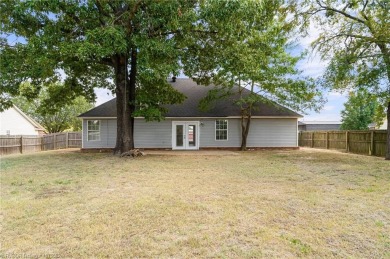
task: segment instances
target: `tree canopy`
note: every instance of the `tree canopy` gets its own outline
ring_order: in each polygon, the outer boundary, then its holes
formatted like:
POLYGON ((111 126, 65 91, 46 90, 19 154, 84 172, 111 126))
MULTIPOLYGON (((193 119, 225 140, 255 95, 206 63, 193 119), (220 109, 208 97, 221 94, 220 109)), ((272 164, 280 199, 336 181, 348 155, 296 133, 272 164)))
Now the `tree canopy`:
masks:
MULTIPOLYGON (((64 85, 59 83, 54 83, 43 88, 40 92, 37 98, 29 99, 22 95, 13 98, 13 103, 20 108, 27 114, 42 125, 46 129, 48 133, 62 132, 67 130, 76 131, 81 131, 82 127, 82 121, 77 116, 93 108, 93 104, 88 102, 83 96, 79 96, 72 100, 66 103, 58 102, 53 96, 53 92, 60 93, 64 87, 64 85)), ((25 82, 21 87, 21 94, 26 93, 31 90, 31 85, 25 82)))
POLYGON ((371 123, 375 123, 375 125, 381 125, 381 122, 383 122, 383 117, 379 118, 376 117, 376 111, 379 105, 377 100, 375 96, 363 90, 355 92, 350 92, 348 100, 344 105, 344 109, 341 111, 342 123, 340 128, 343 130, 368 130, 371 123))
MULTIPOLYGON (((319 52, 323 60, 328 60, 329 64, 322 79, 323 85, 335 89, 364 89, 375 95, 382 105, 382 111, 387 110, 388 121, 390 121, 390 7, 390 2, 385 0, 306 0, 306 8, 303 14, 307 22, 314 23, 320 31, 319 37, 312 44, 313 49, 319 52)), ((390 159, 390 130, 388 130, 388 147, 386 159, 390 159)))
POLYGON ((261 82, 264 89, 293 105, 303 99, 311 99, 315 96, 306 92, 307 83, 295 83, 292 65, 298 60, 283 51, 286 41, 284 31, 289 31, 297 24, 283 21, 289 16, 289 10, 282 0, 227 1, 213 0, 202 1, 190 0, 155 1, 151 0, 92 1, 62 1, 58 0, 38 1, 23 1, 5 0, 0 2, 3 35, 20 37, 15 43, 3 38, 0 43, 2 60, 0 67, 2 89, 0 95, 0 104, 5 107, 12 102, 12 96, 20 95, 20 85, 27 80, 32 87, 28 93, 22 93, 29 98, 36 98, 46 85, 63 79, 64 87, 61 92, 63 102, 69 102, 78 96, 85 96, 89 101, 94 99, 94 88, 101 87, 114 90, 117 98, 117 138, 115 152, 125 152, 134 147, 133 130, 134 116, 143 116, 147 119, 160 120, 164 113, 163 104, 180 103, 185 97, 167 84, 167 77, 181 73, 194 78, 199 82, 232 82, 237 80, 261 82), (292 74, 292 77, 283 78, 287 74, 292 74))
MULTIPOLYGON (((246 141, 249 131, 252 109, 255 109, 256 103, 267 102, 271 104, 277 103, 288 106, 296 111, 303 111, 309 109, 317 109, 323 104, 323 100, 320 89, 311 78, 305 77, 297 68, 297 62, 304 56, 300 54, 292 55, 295 45, 298 22, 292 15, 296 10, 296 6, 291 3, 287 4, 281 1, 268 1, 260 4, 250 18, 244 19, 238 13, 233 25, 217 35, 206 38, 202 43, 192 47, 189 53, 212 53, 206 57, 200 55, 191 65, 192 73, 199 76, 197 81, 206 84, 213 82, 216 86, 202 102, 200 107, 207 109, 215 99, 227 97, 239 93, 240 97, 236 104, 240 105, 242 118, 241 124, 242 140, 241 149, 246 150, 246 141), (219 43, 222 37, 223 44, 219 43)), ((214 17, 217 12, 211 9, 212 13, 207 15, 212 24, 218 24, 219 17, 214 17)), ((220 0, 220 6, 216 6, 217 9, 223 9, 224 2, 220 0)))
POLYGON ((3 33, 16 36, 22 39, 13 44, 3 39, 1 43, 1 104, 5 106, 11 104, 11 97, 20 94, 19 85, 26 80, 33 86, 29 98, 37 97, 41 88, 45 85, 63 79, 65 87, 61 93, 64 101, 70 101, 81 95, 92 101, 94 97, 94 88, 99 87, 113 89, 117 97, 117 138, 116 151, 120 153, 133 148, 133 118, 137 103, 142 105, 139 109, 147 117, 161 117, 161 104, 180 102, 184 97, 170 86, 166 80, 168 74, 179 74, 181 49, 179 44, 181 33, 195 22, 196 1, 179 0, 175 1, 134 1, 130 0, 116 1, 62 1, 58 0, 42 1, 19 1, 5 0, 0 3, 3 33))

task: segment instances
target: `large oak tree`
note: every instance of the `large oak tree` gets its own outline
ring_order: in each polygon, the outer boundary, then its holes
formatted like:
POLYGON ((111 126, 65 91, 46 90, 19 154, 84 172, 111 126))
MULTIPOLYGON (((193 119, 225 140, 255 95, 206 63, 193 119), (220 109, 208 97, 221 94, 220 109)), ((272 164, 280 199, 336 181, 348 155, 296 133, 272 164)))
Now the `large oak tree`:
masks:
POLYGON ((364 89, 378 98, 382 104, 383 110, 387 110, 388 125, 387 146, 386 159, 390 161, 390 11, 390 2, 386 0, 306 0, 307 6, 304 15, 306 21, 314 23, 320 31, 319 37, 314 41, 312 45, 315 50, 319 52, 322 58, 329 61, 329 64, 323 78, 323 82, 325 86, 335 89, 364 89))
POLYGON ((170 73, 177 74, 180 68, 179 61, 181 53, 177 43, 181 33, 187 30, 186 26, 191 26, 195 16, 195 1, 180 0, 174 1, 124 1, 61 1, 57 0, 39 1, 1 1, 1 16, 3 32, 13 37, 20 37, 14 45, 10 40, 2 40, 1 60, 2 105, 10 104, 10 96, 19 94, 19 85, 24 81, 29 81, 35 88, 28 98, 36 97, 43 85, 58 80, 61 76, 67 89, 63 93, 63 102, 69 101, 82 94, 90 99, 94 99, 94 88, 101 87, 114 89, 117 99, 117 138, 115 150, 119 153, 126 152, 134 147, 133 133, 134 113, 138 102, 143 104, 146 116, 159 116, 158 109, 153 104, 175 103, 181 101, 184 97, 170 86, 165 80, 170 73), (136 92, 145 99, 136 98, 136 92))
MULTIPOLYGON (((49 0, 45 1, 25 1, 5 0, 0 3, 2 32, 9 37, 1 40, 1 88, 0 105, 4 107, 10 105, 12 96, 19 94, 19 87, 22 82, 27 81, 33 86, 27 97, 32 99, 39 95, 40 90, 44 85, 62 79, 65 87, 60 101, 66 103, 81 94, 91 100, 94 96, 94 88, 101 87, 112 89, 117 96, 117 138, 115 150, 119 153, 125 152, 134 147, 133 130, 134 116, 144 116, 147 120, 160 119, 165 111, 162 105, 177 103, 183 100, 184 96, 172 88, 167 81, 167 76, 179 74, 182 70, 187 76, 196 78, 199 82, 216 81, 223 77, 223 73, 235 72, 227 77, 237 79, 236 75, 241 75, 243 80, 253 79, 259 68, 275 64, 271 62, 263 62, 256 59, 272 60, 274 50, 283 45, 284 37, 276 37, 280 26, 292 26, 292 24, 277 24, 273 27, 273 22, 281 22, 286 13, 279 14, 277 8, 285 1, 273 0, 233 0, 229 1, 211 0, 204 1, 186 0, 157 1, 151 0, 132 0, 110 1, 106 0, 74 1, 49 0), (255 69, 233 70, 240 67, 239 62, 231 66, 230 62, 238 55, 247 57, 246 66, 255 65, 255 69), (267 33, 261 30, 272 32, 277 42, 267 40, 267 33), (255 49, 264 49, 260 54, 252 53, 255 49), (251 48, 239 49, 249 44, 251 48)), ((269 69, 269 73, 255 76, 266 77, 274 72, 280 79, 283 75, 283 63, 276 70, 269 69)), ((278 94, 278 88, 270 79, 268 86, 278 94)), ((286 57, 285 61, 289 62, 294 60, 286 57)), ((300 92, 297 84, 296 92, 300 92)))

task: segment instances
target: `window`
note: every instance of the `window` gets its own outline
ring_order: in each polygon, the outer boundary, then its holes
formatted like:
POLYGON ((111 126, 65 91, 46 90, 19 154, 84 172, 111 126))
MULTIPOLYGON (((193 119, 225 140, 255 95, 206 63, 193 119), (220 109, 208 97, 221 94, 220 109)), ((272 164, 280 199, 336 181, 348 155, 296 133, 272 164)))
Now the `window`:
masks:
POLYGON ((228 140, 228 121, 226 120, 216 120, 215 125, 215 139, 218 140, 228 140))
POLYGON ((87 137, 88 141, 99 141, 100 139, 100 121, 98 120, 88 120, 87 123, 88 130, 87 137))

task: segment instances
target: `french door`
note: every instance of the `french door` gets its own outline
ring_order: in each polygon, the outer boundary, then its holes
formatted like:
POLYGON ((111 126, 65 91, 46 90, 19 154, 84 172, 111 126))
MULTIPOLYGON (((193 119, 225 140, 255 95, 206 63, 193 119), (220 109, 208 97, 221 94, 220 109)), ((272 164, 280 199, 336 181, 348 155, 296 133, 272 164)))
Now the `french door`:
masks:
POLYGON ((173 121, 172 124, 172 149, 179 150, 195 150, 199 149, 199 122, 197 121, 193 122, 173 121))

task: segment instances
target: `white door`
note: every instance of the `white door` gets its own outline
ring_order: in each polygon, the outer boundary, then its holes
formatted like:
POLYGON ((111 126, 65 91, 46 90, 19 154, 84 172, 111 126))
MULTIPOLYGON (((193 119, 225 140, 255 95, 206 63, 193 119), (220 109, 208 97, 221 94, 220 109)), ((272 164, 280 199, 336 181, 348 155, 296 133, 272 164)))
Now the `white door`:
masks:
POLYGON ((179 149, 186 150, 195 150, 199 149, 199 122, 191 122, 173 121, 172 124, 172 149, 179 150, 179 149))

